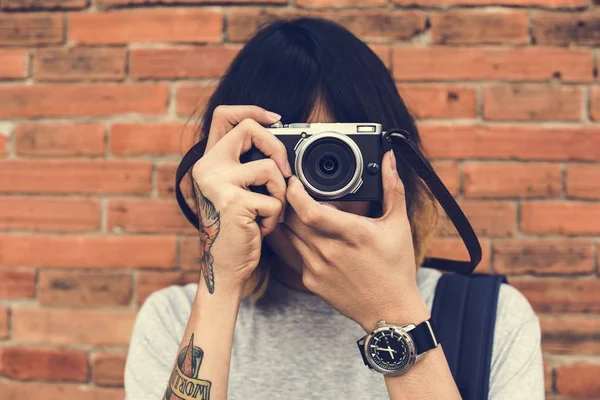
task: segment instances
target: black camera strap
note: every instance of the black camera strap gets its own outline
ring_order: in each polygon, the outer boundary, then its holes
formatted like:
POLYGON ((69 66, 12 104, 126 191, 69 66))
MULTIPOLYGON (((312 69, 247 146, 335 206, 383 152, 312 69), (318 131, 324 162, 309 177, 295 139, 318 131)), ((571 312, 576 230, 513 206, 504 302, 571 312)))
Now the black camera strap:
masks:
MULTIPOLYGON (((452 222, 463 241, 469 253, 470 261, 462 261, 437 258, 427 258, 422 266, 450 272, 465 273, 472 273, 481 260, 481 248, 477 237, 466 217, 429 162, 412 141, 406 131, 395 129, 385 132, 384 136, 390 143, 397 159, 404 157, 409 163, 418 175, 424 181, 438 201, 452 222)), ((175 193, 178 204, 187 220, 199 230, 199 219, 187 202, 181 190, 180 185, 186 174, 204 154, 207 142, 206 138, 193 146, 183 157, 176 171, 175 193)))

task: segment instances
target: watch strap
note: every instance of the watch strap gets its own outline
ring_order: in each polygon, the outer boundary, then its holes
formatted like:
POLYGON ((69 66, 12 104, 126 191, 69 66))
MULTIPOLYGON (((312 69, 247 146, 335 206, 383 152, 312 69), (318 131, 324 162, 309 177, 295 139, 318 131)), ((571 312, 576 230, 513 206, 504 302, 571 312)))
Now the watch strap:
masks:
POLYGON ((419 324, 415 328, 408 332, 411 336, 415 344, 417 356, 422 354, 433 348, 437 347, 438 342, 435 336, 433 327, 429 319, 419 324))
POLYGON ((364 342, 366 339, 368 335, 366 335, 357 341, 357 344, 363 361, 365 365, 371 368, 371 367, 367 360, 364 349, 364 342))

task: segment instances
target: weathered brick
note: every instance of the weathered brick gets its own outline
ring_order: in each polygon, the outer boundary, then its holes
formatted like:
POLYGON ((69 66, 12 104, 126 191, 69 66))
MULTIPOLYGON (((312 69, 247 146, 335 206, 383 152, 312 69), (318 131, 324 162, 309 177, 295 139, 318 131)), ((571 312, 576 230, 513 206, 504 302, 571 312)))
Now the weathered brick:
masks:
POLYGON ((0 60, 3 60, 0 64, 0 79, 21 79, 26 77, 27 73, 27 64, 28 52, 27 50, 7 49, 2 49, 0 52, 0 60))
POLYGON ((377 7, 384 6, 388 4, 387 0, 296 0, 295 4, 299 7, 313 8, 330 7, 340 8, 347 7, 377 7))
POLYGON ((15 153, 20 156, 49 157, 88 156, 100 156, 104 155, 105 149, 105 137, 104 126, 101 124, 33 124, 27 123, 16 127, 14 134, 14 139, 15 153))
POLYGON ((8 338, 9 334, 9 314, 10 310, 8 307, 4 306, 0 306, 0 339, 4 339, 8 338))
POLYGON ((146 161, 43 161, 28 161, 6 160, 0 162, 0 191, 14 193, 149 193, 151 189, 151 164, 146 161))
POLYGON ((39 398, 42 393, 44 399, 53 400, 67 399, 88 400, 123 400, 125 396, 123 389, 113 388, 102 388, 98 387, 69 384, 61 384, 37 382, 19 382, 4 380, 0 382, 0 392, 4 395, 6 399, 17 400, 23 400, 39 398))
POLYGON ((596 312, 600 311, 600 279, 595 277, 589 278, 511 278, 511 284, 518 289, 529 301, 535 310, 542 313, 549 312, 596 312))
MULTIPOLYGON (((157 166, 156 171, 157 190, 160 197, 167 197, 170 199, 174 199, 175 189, 175 172, 178 165, 172 164, 162 164, 157 166)), ((189 174, 183 180, 181 186, 182 193, 188 198, 190 197, 192 192, 189 174)))
POLYGON ((590 118, 596 121, 600 121, 600 86, 594 86, 590 88, 590 107, 589 112, 590 118))
MULTIPOLYGON (((469 255, 461 239, 457 238, 436 238, 431 244, 427 256, 430 257, 438 257, 451 259, 469 261, 469 255)), ((487 239, 480 239, 480 243, 482 248, 482 258, 480 263, 474 272, 490 273, 490 241, 487 239)))
MULTIPOLYGON (((516 231, 516 208, 513 203, 506 201, 483 201, 468 200, 458 202, 477 234, 486 237, 495 237, 510 236, 516 231)), ((440 233, 444 235, 456 235, 458 234, 448 217, 442 211, 440 223, 440 233)))
POLYGON ((15 235, 1 234, 0 239, 0 266, 48 267, 53 268, 94 268, 98 269, 123 268, 152 268, 169 269, 174 267, 175 261, 175 238, 168 236, 77 236, 15 235))
POLYGON ((519 239, 495 240, 493 244, 493 264, 495 273, 504 274, 575 274, 592 273, 594 269, 594 246, 592 242, 566 238, 564 239, 519 239))
POLYGON ((71 10, 80 9, 87 7, 89 3, 89 0, 3 0, 0 4, 0 8, 8 10, 30 10, 32 11, 40 9, 67 9, 71 10))
POLYGON ((475 88, 466 87, 454 85, 441 85, 403 84, 398 86, 399 92, 409 109, 416 117, 421 119, 436 118, 474 118, 477 113, 477 98, 475 88))
POLYGON ((0 157, 6 156, 6 155, 8 151, 8 137, 3 135, 0 131, 0 157))
POLYGON ((207 42, 218 42, 222 41, 223 19, 221 11, 198 9, 165 9, 147 10, 136 9, 123 11, 70 14, 69 19, 69 40, 75 43, 99 44, 119 44, 157 42, 186 42, 190 43, 207 42))
POLYGON ((472 10, 458 9, 442 12, 436 12, 431 15, 431 28, 432 42, 438 44, 523 44, 528 42, 528 11, 506 11, 472 10))
POLYGON ((227 36, 230 41, 237 42, 245 42, 261 25, 270 21, 305 16, 321 17, 332 20, 340 24, 364 40, 375 39, 408 39, 426 30, 425 21, 425 16, 421 11, 391 10, 295 10, 284 9, 278 11, 272 10, 239 9, 228 12, 227 36))
POLYGON ((9 268, 11 269, 0 269, 0 298, 31 298, 35 297, 36 286, 35 279, 35 271, 33 270, 9 268))
POLYGON ((131 275, 123 273, 111 273, 113 274, 90 272, 52 271, 40 271, 39 278, 39 303, 45 305, 80 307, 111 306, 128 305, 131 298, 131 275))
POLYGON ((200 114, 203 112, 209 98, 213 93, 215 89, 215 83, 203 83, 199 84, 195 83, 186 83, 178 86, 176 93, 176 106, 178 115, 188 117, 195 113, 196 113, 195 117, 200 117, 200 114))
POLYGON ((123 48, 95 48, 74 47, 72 48, 55 48, 41 49, 37 50, 34 56, 34 65, 33 75, 36 80, 47 81, 105 80, 119 80, 125 78, 126 50, 123 48))
POLYGON ((172 285, 183 285, 185 284, 183 272, 179 271, 167 272, 141 271, 138 275, 136 287, 137 298, 136 299, 137 304, 141 305, 151 293, 172 285))
POLYGON ((559 164, 541 163, 487 163, 471 162, 464 165, 463 172, 464 196, 470 198, 549 197, 557 197, 561 192, 561 172, 559 164))
POLYGON ((239 45, 210 45, 208 46, 198 46, 187 48, 143 49, 134 49, 131 53, 130 75, 138 79, 149 78, 186 78, 217 78, 223 74, 239 50, 239 45))
POLYGON ((545 81, 557 78, 566 82, 589 82, 594 80, 594 64, 592 52, 588 50, 543 47, 499 48, 487 47, 470 47, 460 48, 444 46, 424 47, 415 47, 403 45, 393 47, 393 74, 396 80, 463 80, 468 81, 491 80, 545 81))
POLYGON ((600 393, 600 381, 597 376, 600 376, 600 364, 594 364, 582 362, 571 364, 558 366, 556 370, 556 384, 557 392, 563 395, 571 396, 592 398, 597 397, 600 393))
POLYGON ((62 15, 58 14, 34 13, 35 14, 19 13, 4 13, 0 15, 0 46, 32 46, 63 43, 64 37, 64 24, 62 15))
POLYGON ((103 353, 101 354, 94 354, 92 361, 92 381, 95 385, 104 386, 111 386, 122 387, 124 384, 124 374, 126 358, 126 354, 114 353, 103 353))
POLYGON ((115 346, 124 346, 128 345, 136 314, 134 311, 124 310, 88 310, 64 309, 12 308, 12 320, 13 336, 15 340, 39 343, 68 344, 66 345, 81 344, 115 346))
POLYGON ((63 349, 10 346, 0 348, 0 375, 13 379, 26 380, 38 379, 48 381, 86 382, 88 373, 87 352, 63 349))
MULTIPOLYGON (((207 3, 207 0, 96 0, 96 4, 103 7, 113 7, 133 5, 137 5, 150 6, 168 4, 203 4, 207 3)), ((287 0, 220 0, 214 1, 212 0, 208 3, 219 3, 230 4, 235 3, 241 5, 247 3, 256 4, 260 3, 277 4, 287 4, 287 0)))
POLYGON ((183 147, 181 142, 184 131, 187 127, 192 128, 192 126, 178 123, 163 123, 159 124, 139 123, 131 124, 114 124, 111 129, 110 142, 110 149, 111 153, 121 156, 136 155, 153 155, 157 156, 170 155, 179 155, 185 153, 188 149, 183 147))
POLYGON ((520 227, 521 231, 528 233, 546 234, 550 233, 568 235, 596 235, 600 234, 600 226, 597 221, 600 221, 600 203, 580 202, 575 201, 567 202, 545 202, 530 201, 521 203, 521 214, 520 227))
POLYGON ((583 92, 581 88, 570 86, 557 87, 527 84, 517 84, 513 85, 507 85, 487 86, 484 91, 484 99, 483 114, 485 119, 496 120, 543 121, 552 120, 579 121, 582 117, 582 106, 583 92))
POLYGON ((395 4, 403 6, 420 6, 424 7, 462 5, 482 6, 489 5, 516 6, 526 6, 550 8, 577 8, 586 7, 588 4, 586 0, 394 0, 395 4))
POLYGON ((567 196, 575 198, 596 199, 600 199, 600 181, 598 178, 600 175, 600 165, 590 164, 568 164, 566 172, 566 192, 567 196))
POLYGON ((103 116, 114 116, 120 114, 141 114, 148 115, 166 113, 169 94, 169 89, 167 85, 150 83, 124 84, 87 84, 39 85, 19 87, 15 86, 0 87, 0 117, 10 118, 27 117, 46 117, 103 116))
POLYGON ((542 333, 543 350, 549 352, 554 353, 575 355, 576 354, 600 354, 600 326, 600 319, 593 315, 575 314, 571 315, 567 314, 541 314, 540 318, 542 333))
POLYGON ((600 45, 600 12, 596 9, 595 11, 574 13, 566 13, 546 12, 542 11, 534 13, 532 20, 532 24, 535 41, 540 44, 563 45, 600 45))
POLYGON ((457 163, 452 161, 433 161, 432 164, 435 171, 451 194, 455 196, 461 191, 460 173, 457 163))
POLYGON ((197 231, 184 217, 176 202, 173 199, 167 200, 111 199, 108 205, 107 229, 129 232, 158 233, 193 233, 197 231))
POLYGON ((471 158, 531 160, 595 161, 600 159, 600 128, 593 126, 565 127, 555 128, 534 126, 512 125, 505 126, 475 125, 456 125, 452 126, 432 124, 421 124, 419 129, 424 140, 424 146, 430 157, 460 159, 471 158))

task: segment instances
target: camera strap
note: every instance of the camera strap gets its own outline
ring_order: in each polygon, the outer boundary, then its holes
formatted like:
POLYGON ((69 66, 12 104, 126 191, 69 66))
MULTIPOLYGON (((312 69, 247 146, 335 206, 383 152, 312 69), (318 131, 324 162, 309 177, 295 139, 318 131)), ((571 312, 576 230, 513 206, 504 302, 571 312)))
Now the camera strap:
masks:
MULTIPOLYGON (((384 138, 389 141, 397 159, 404 157, 412 167, 420 178, 425 182, 452 222, 468 250, 470 261, 453 260, 433 257, 426 259, 422 266, 450 272, 454 272, 467 274, 472 273, 481 260, 481 248, 477 237, 466 217, 429 162, 410 138, 409 134, 405 130, 393 129, 384 133, 384 138)), ((176 171, 175 193, 178 204, 186 218, 196 229, 200 229, 198 217, 186 201, 180 187, 182 181, 187 173, 204 154, 207 142, 206 138, 194 145, 183 157, 176 171)))

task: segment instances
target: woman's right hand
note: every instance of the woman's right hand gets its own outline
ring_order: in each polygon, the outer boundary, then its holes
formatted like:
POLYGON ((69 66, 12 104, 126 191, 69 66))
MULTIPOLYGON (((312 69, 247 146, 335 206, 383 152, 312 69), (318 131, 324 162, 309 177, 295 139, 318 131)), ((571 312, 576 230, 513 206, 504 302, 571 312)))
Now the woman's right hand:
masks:
POLYGON ((262 238, 275 229, 285 209, 286 178, 291 176, 292 172, 288 162, 286 149, 282 142, 260 124, 267 125, 278 121, 280 117, 257 106, 218 106, 214 111, 205 154, 193 167, 192 172, 195 192, 198 198, 198 215, 200 222, 201 245, 200 258, 202 273, 210 294, 216 290, 215 281, 222 287, 243 285, 257 266, 260 258, 262 238), (248 151, 254 145, 266 158, 241 164, 240 155, 248 151), (252 192, 247 188, 251 186, 266 185, 270 196, 252 192))

